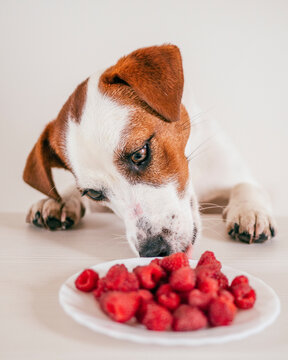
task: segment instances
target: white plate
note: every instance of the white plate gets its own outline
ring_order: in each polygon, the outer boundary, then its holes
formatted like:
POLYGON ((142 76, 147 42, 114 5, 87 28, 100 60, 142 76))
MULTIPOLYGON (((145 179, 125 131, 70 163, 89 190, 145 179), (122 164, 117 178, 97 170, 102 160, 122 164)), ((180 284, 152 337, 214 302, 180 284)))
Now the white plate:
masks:
MULTIPOLYGON (((250 284, 255 290, 257 295, 257 299, 254 307, 249 310, 238 311, 235 320, 231 326, 210 328, 188 332, 161 332, 149 331, 141 325, 136 323, 122 324, 110 320, 101 310, 97 302, 91 293, 85 293, 78 291, 75 287, 74 282, 80 272, 70 277, 61 287, 59 294, 59 301, 65 312, 77 322, 95 331, 115 338, 128 340, 136 342, 149 344, 174 345, 197 345, 222 343, 233 340, 239 340, 261 331, 271 324, 276 319, 280 312, 280 301, 274 290, 261 280, 244 272, 243 272, 224 265, 222 269, 230 281, 236 276, 242 274, 248 276, 250 284)), ((99 264, 92 267, 101 276, 105 275, 109 268, 113 265, 123 263, 131 271, 135 266, 148 264, 152 259, 150 258, 132 258, 130 259, 123 259, 99 264)), ((190 260, 190 265, 195 268, 197 261, 195 260, 190 260)))

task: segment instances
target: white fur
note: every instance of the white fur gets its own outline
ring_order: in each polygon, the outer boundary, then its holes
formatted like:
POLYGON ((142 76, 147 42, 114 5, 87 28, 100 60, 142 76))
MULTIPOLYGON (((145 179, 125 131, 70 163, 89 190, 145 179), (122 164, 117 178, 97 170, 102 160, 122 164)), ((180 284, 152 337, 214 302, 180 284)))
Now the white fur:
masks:
POLYGON ((112 167, 114 151, 118 145, 121 133, 126 125, 129 118, 129 112, 128 108, 121 106, 108 97, 103 96, 98 89, 99 74, 95 74, 89 78, 87 89, 87 94, 86 101, 81 118, 79 123, 74 122, 71 118, 68 124, 66 139, 66 155, 74 172, 78 181, 78 185, 83 188, 100 188, 107 185, 107 181, 111 183, 117 182, 119 175, 114 166, 112 167))

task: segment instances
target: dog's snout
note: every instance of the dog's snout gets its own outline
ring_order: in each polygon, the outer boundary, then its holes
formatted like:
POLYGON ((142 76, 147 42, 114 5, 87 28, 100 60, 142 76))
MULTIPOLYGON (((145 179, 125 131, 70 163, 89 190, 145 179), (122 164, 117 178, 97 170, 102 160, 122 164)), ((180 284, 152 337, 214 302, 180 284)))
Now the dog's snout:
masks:
POLYGON ((161 235, 149 238, 145 241, 145 244, 141 246, 139 253, 140 257, 151 257, 162 256, 166 256, 170 254, 170 247, 166 240, 161 236, 159 236, 161 235))

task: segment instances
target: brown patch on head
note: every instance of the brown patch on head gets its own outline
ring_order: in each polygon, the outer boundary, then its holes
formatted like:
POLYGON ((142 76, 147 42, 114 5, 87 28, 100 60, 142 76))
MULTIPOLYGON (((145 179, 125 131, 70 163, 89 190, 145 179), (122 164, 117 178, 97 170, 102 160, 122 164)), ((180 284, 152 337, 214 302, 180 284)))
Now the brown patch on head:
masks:
POLYGON ((87 79, 81 83, 75 90, 71 95, 63 106, 59 113, 59 114, 56 120, 58 122, 64 123, 67 122, 68 117, 69 117, 73 120, 78 123, 80 122, 83 110, 86 100, 87 89, 88 79, 87 79))
POLYGON ((29 155, 24 169, 23 178, 26 183, 48 196, 53 198, 56 200, 62 200, 56 189, 52 175, 52 168, 55 167, 67 169, 71 171, 68 161, 65 155, 65 127, 69 118, 77 122, 80 121, 84 105, 85 105, 88 78, 79 85, 63 106, 56 119, 50 122, 45 128, 29 155))
POLYGON ((180 117, 180 107, 183 90, 183 85, 184 81, 181 55, 179 49, 174 45, 164 45, 139 49, 126 56, 122 57, 116 64, 105 71, 100 78, 99 87, 103 93, 114 91, 115 85, 129 86, 139 98, 155 111, 168 121, 177 121, 180 117))
POLYGON ((132 183, 144 183, 159 186, 174 180, 178 185, 178 192, 182 194, 186 186, 189 174, 188 169, 188 162, 185 156, 185 148, 190 132, 190 124, 189 117, 181 101, 183 89, 183 75, 181 55, 179 50, 174 44, 140 49, 120 59, 117 64, 104 72, 99 81, 99 88, 102 93, 123 105, 130 107, 132 113, 129 124, 123 132, 118 148, 115 152, 114 160, 121 173, 132 183), (149 162, 138 167, 131 161, 131 155, 147 143, 149 148, 149 162))
POLYGON ((122 174, 132 183, 144 183, 159 186, 174 180, 177 184, 179 195, 185 190, 189 174, 188 169, 188 162, 185 156, 185 148, 190 132, 190 124, 188 114, 183 106, 181 106, 181 112, 180 121, 173 123, 168 123, 160 120, 157 116, 147 113, 145 109, 141 108, 135 110, 131 118, 130 123, 123 132, 121 141, 114 157, 117 166, 122 174), (146 144, 148 144, 149 158, 146 165, 137 167, 131 160, 131 155, 136 151, 142 148, 146 144))

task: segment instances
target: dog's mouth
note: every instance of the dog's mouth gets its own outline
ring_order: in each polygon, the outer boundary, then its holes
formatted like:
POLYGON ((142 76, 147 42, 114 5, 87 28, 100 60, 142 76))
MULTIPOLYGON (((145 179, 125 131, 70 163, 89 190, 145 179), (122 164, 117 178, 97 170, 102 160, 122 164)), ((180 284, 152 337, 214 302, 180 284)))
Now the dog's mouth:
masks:
POLYGON ((189 244, 185 250, 186 251, 184 251, 188 258, 191 259, 192 259, 193 245, 191 244, 189 244))

